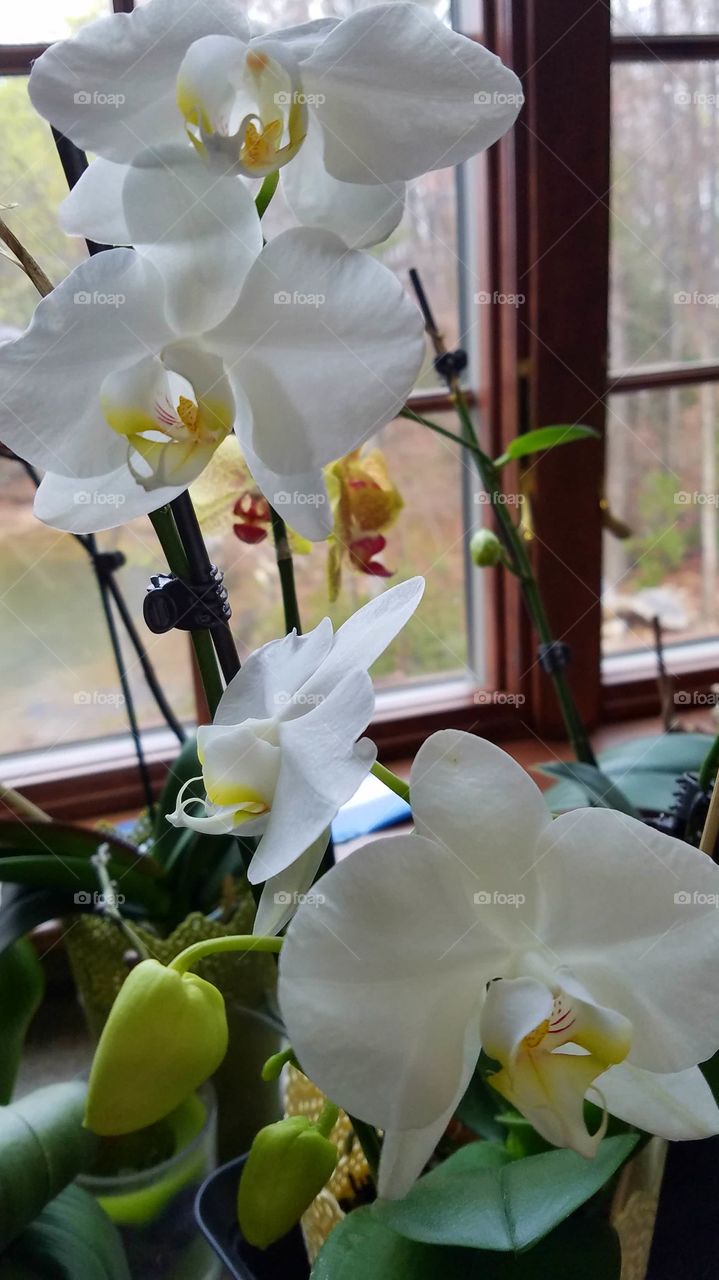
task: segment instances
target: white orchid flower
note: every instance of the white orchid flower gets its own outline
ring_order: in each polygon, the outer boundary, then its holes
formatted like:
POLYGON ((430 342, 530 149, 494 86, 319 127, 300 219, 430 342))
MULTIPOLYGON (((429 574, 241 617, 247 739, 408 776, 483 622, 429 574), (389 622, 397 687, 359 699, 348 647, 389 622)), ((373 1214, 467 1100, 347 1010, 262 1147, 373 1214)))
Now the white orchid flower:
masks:
POLYGON ((372 741, 358 737, 368 725, 374 709, 374 692, 368 669, 414 613, 424 590, 423 578, 413 578, 382 593, 355 613, 335 634, 327 617, 307 635, 290 634, 255 651, 225 690, 212 724, 198 729, 198 749, 206 795, 204 815, 191 813, 198 802, 181 791, 169 822, 203 832, 261 836, 247 874, 252 883, 265 883, 254 931, 259 934, 278 931, 294 911, 298 899, 311 885, 327 845, 331 821, 369 773, 377 754, 372 741))
POLYGON ((668 1138, 693 1138, 719 1132, 719 1111, 698 1066, 719 1046, 719 987, 710 976, 719 959, 719 868, 704 854, 619 813, 598 809, 577 810, 552 821, 538 787, 510 756, 486 741, 450 729, 431 736, 415 758, 409 783, 416 833, 375 840, 340 863, 319 881, 313 904, 301 905, 290 926, 280 959, 280 1003, 289 1038, 303 1067, 319 1088, 346 1110, 385 1131, 378 1190, 386 1198, 404 1195, 430 1156, 468 1085, 482 1047, 500 1065, 491 1081, 548 1141, 592 1156, 606 1127, 589 1134, 582 1111, 585 1097, 593 1098, 622 1119, 668 1138))
MULTIPOLYGON (((129 13, 101 18, 46 51, 34 65, 29 88, 36 109, 77 143, 97 155, 63 215, 66 230, 95 237, 107 204, 106 193, 122 183, 117 168, 131 164, 140 150, 190 139, 215 169, 257 179, 281 167, 287 201, 299 222, 336 232, 352 247, 367 247, 386 238, 402 218, 406 181, 432 170, 456 165, 495 143, 514 123, 522 98, 518 78, 481 45, 453 31, 420 5, 395 1, 363 9, 344 20, 324 19, 253 38, 243 17, 228 0, 153 0, 129 13)), ((113 222, 105 221, 106 241, 113 222)))
POLYGON ((154 169, 136 168, 125 191, 125 210, 140 250, 113 249, 82 264, 39 304, 27 333, 0 348, 0 438, 20 456, 48 472, 37 494, 35 512, 45 523, 74 532, 104 530, 163 505, 193 482, 233 427, 258 485, 298 531, 311 538, 325 538, 333 525, 321 468, 354 448, 397 414, 414 384, 425 351, 422 319, 395 276, 369 255, 350 250, 332 233, 301 227, 281 234, 263 249, 256 209, 243 187, 226 178, 198 213, 188 198, 197 160, 154 169), (159 207, 149 199, 148 182, 156 197, 155 179, 165 191, 159 207), (331 395, 319 371, 332 369, 331 395))

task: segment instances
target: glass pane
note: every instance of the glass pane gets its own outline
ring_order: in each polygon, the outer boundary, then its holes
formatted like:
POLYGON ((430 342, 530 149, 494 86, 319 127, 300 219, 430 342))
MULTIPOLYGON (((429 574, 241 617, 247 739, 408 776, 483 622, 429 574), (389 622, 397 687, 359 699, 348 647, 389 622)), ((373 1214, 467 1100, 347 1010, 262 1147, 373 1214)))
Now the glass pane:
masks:
MULTIPOLYGON (((51 747, 127 731, 127 721, 94 575, 86 553, 72 536, 43 526, 31 513, 34 486, 16 463, 0 458, 0 720, 3 726, 2 755, 29 749, 51 747)), ((161 637, 150 635, 140 615, 149 574, 165 566, 150 525, 143 520, 97 537, 102 550, 123 549, 128 561, 117 577, 175 712, 188 721, 194 718, 188 636, 177 631, 161 637)), ((122 643, 142 726, 151 727, 162 723, 129 645, 122 643)))
MULTIPOLYGON (((411 621, 373 671, 381 686, 465 671, 467 660, 463 550, 465 541, 460 498, 460 464, 454 445, 419 426, 400 418, 378 433, 366 447, 382 449, 392 481, 406 503, 393 526, 385 531, 386 548, 375 557, 394 574, 388 581, 353 570, 344 558, 340 594, 333 606, 328 603, 328 545, 318 543, 306 554, 295 555, 295 570, 303 627, 309 629, 328 613, 337 626, 382 588, 419 573, 427 576, 427 587, 418 616, 411 621)), ((223 568, 233 610, 233 629, 243 656, 257 645, 283 634, 283 615, 271 537, 251 546, 237 539, 232 532, 232 506, 240 490, 234 489, 213 513, 212 522, 203 521, 212 559, 223 568)), ((447 427, 456 428, 453 414, 436 416, 447 427)))
POLYGON ((716 160, 719 137, 719 63, 618 63, 613 69, 613 154, 610 358, 612 369, 668 362, 719 361, 719 242, 715 233, 719 195, 716 160))
MULTIPOLYGON (((86 254, 84 241, 64 235, 57 225, 57 208, 67 193, 67 187, 48 124, 34 112, 27 93, 27 80, 23 77, 0 77, 0 135, 4 141, 0 153, 0 204, 17 206, 2 213, 9 226, 54 282, 60 281, 86 254)), ((19 268, 5 256, 0 256, 0 339, 16 336, 15 331, 24 329, 31 317, 38 298, 36 291, 19 268)))
POLYGON ((22 4, 4 6, 2 22, 2 44, 31 43, 46 43, 72 35, 77 29, 97 17, 112 10, 111 0, 25 0, 22 4))
POLYGON ((612 25, 615 35, 637 33, 674 34, 689 33, 714 33, 719 31, 719 0, 612 0, 612 25))
POLYGON ((608 472, 607 495, 611 514, 631 526, 631 536, 623 541, 605 533, 603 606, 605 653, 642 649, 652 645, 652 617, 658 613, 663 625, 666 644, 715 636, 719 630, 719 434, 719 387, 708 383, 693 387, 612 396, 608 406, 608 472))

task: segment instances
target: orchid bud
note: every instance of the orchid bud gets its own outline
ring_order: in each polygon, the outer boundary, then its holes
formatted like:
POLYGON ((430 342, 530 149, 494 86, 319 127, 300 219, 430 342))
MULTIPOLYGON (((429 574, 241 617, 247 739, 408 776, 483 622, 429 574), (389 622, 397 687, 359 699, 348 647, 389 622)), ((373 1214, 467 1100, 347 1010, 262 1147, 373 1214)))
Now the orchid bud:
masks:
POLYGON ((182 973, 153 959, 144 960, 129 973, 115 1001, 97 1047, 90 1075, 85 1121, 86 1127, 103 1136, 125 1134, 152 1124, 166 1116, 214 1072, 226 1054, 228 1035, 224 998, 212 984, 190 972, 182 973))
POLYGON ((327 1135, 337 1119, 338 1110, 329 1103, 316 1125, 305 1116, 293 1116, 265 1127, 255 1137, 240 1182, 237 1205, 239 1224, 244 1237, 252 1245, 264 1249, 285 1235, 298 1221, 331 1177, 338 1159, 338 1151, 327 1135))
POLYGON ((502 547, 497 535, 492 531, 484 528, 475 531, 470 541, 470 553, 473 563, 478 567, 495 567, 502 558, 502 547))

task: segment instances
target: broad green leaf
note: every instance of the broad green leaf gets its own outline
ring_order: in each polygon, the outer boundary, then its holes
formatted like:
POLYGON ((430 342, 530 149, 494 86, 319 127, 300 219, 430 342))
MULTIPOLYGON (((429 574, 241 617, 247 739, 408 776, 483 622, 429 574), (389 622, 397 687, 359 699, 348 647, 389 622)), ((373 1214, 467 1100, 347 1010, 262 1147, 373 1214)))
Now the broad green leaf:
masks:
POLYGON ((554 1231, 534 1247, 523 1253, 501 1253, 465 1248, 423 1244, 401 1236, 387 1226, 371 1206, 352 1212, 334 1228, 318 1256, 311 1274, 311 1280, 579 1280, 620 1280, 621 1252, 617 1235, 606 1221, 578 1215, 554 1231))
POLYGON ((71 894, 51 889, 30 887, 8 882, 2 886, 0 902, 0 955, 9 946, 42 923, 74 913, 92 911, 92 904, 75 904, 71 894))
MULTIPOLYGON (((598 759, 602 772, 620 788, 635 809, 653 813, 665 811, 671 805, 677 778, 685 771, 698 772, 713 739, 710 735, 678 732, 657 736, 644 736, 624 742, 601 753, 598 759)), ((586 791, 579 783, 566 779, 545 792, 545 799, 554 813, 563 812, 586 804, 586 791)), ((554 774, 553 766, 543 764, 536 767, 543 773, 554 774)))
MULTIPOLYGON (((99 882, 95 871, 88 859, 71 856, 59 857, 52 853, 38 855, 0 847, 0 881, 46 888, 60 889, 72 894, 93 895, 99 891, 99 882)), ((151 914, 164 915, 170 908, 170 897, 166 888, 153 879, 110 859, 108 866, 109 875, 117 882, 118 892, 123 893, 127 899, 140 904, 151 914)), ((87 905, 82 898, 79 905, 87 905)))
POLYGON ((559 445, 568 444, 581 439, 598 438, 598 432, 592 428, 577 424, 568 424, 540 428, 518 436, 509 443, 505 452, 494 461, 494 466, 500 468, 513 459, 533 454, 559 445))
POLYGON ((572 761, 566 762, 553 762, 541 765, 541 771, 545 774, 562 778, 567 778, 579 785, 585 798, 596 806, 616 810, 634 817, 638 817, 637 812, 620 787, 598 767, 589 764, 572 761))
POLYGON ((26 1034, 32 1019, 42 1000, 45 985, 43 968, 34 948, 28 939, 20 938, 0 955, 0 1104, 6 1105, 12 1096, 26 1034))
POLYGON ((38 854, 52 853, 59 857, 75 857, 90 858, 102 843, 108 846, 112 860, 122 868, 131 867, 137 872, 152 878, 159 878, 163 872, 151 856, 142 853, 132 844, 111 832, 77 825, 40 822, 33 823, 1 820, 0 825, 0 851, 4 848, 38 854))
POLYGON ((372 1209, 388 1227, 407 1237, 425 1243, 504 1251, 525 1249, 538 1241, 604 1186, 631 1153, 639 1138, 635 1133, 603 1140, 594 1160, 587 1160, 567 1148, 515 1160, 492 1144, 477 1142, 463 1148, 434 1170, 422 1177, 402 1201, 377 1203, 372 1209))
POLYGON ((3 1257, 0 1270, 18 1280, 24 1276, 29 1280, 80 1280, 132 1280, 118 1230, 91 1194, 76 1186, 69 1186, 43 1209, 35 1220, 13 1243, 3 1257))
POLYGON ((55 1196, 88 1165, 96 1144, 94 1136, 82 1126, 87 1086, 81 1080, 41 1088, 10 1106, 0 1107, 0 1250, 19 1234, 55 1196))

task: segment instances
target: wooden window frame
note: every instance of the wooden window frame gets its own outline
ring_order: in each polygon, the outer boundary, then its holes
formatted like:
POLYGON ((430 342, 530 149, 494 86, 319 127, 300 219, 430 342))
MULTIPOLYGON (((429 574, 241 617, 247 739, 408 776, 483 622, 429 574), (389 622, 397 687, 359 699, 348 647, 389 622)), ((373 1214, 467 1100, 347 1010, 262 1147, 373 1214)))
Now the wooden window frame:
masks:
MULTIPOLYGON (((719 380, 719 364, 608 371, 606 362, 609 278, 610 76, 612 61, 719 58, 719 36, 611 36, 608 4, 575 0, 568 19, 567 0, 484 0, 482 29, 468 33, 493 49, 521 76, 526 100, 516 128, 487 154, 478 170, 477 202, 483 287, 490 292, 524 296, 519 307, 496 307, 480 334, 480 383, 472 397, 486 445, 496 456, 518 432, 553 423, 579 421, 594 426, 600 438, 532 460, 533 559, 555 635, 571 644, 570 683, 587 725, 659 712, 658 694, 653 679, 629 679, 603 685, 601 673, 601 567, 606 394, 719 380), (581 104, 591 98, 591 133, 581 104)), ((435 729, 454 725, 496 739, 532 736, 545 740, 564 738, 553 689, 536 660, 536 646, 515 581, 507 573, 487 571, 487 620, 483 639, 487 662, 486 687, 521 696, 516 703, 494 700, 478 705, 472 689, 451 693, 439 683, 427 696, 421 693, 403 710, 379 711, 370 730, 384 758, 407 756, 435 729)), ((58 815, 78 815, 78 783, 81 779, 83 814, 129 809, 141 803, 134 760, 129 750, 126 758, 79 773, 46 771, 24 788, 31 797, 58 815)), ((0 75, 26 74, 46 45, 0 47, 0 75)), ((417 411, 431 415, 452 408, 445 394, 429 392, 411 398, 417 411)), ((704 691, 717 677, 716 666, 686 673, 685 688, 704 691)), ((161 750, 149 759, 154 783, 159 783, 173 752, 161 750)), ((115 12, 132 10, 132 0, 114 0, 115 12)), ((516 488, 519 476, 508 473, 507 485, 516 488)))

